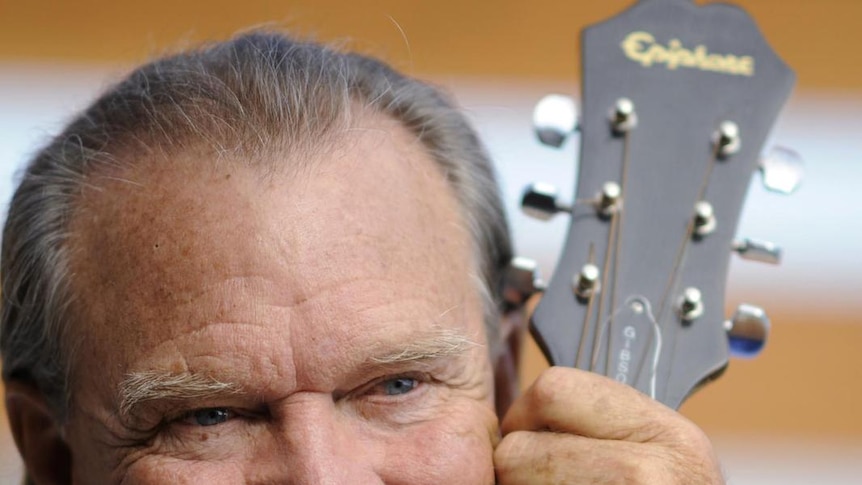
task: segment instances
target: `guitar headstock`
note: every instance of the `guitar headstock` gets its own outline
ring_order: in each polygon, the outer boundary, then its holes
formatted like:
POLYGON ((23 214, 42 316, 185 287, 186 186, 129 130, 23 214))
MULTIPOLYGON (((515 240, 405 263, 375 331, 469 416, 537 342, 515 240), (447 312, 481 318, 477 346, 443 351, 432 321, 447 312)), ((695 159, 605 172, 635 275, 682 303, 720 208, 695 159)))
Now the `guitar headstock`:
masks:
MULTIPOLYGON (((576 194, 571 204, 563 204, 542 185, 525 194, 525 206, 548 212, 571 212, 571 224, 561 258, 530 323, 534 337, 551 363, 591 370, 624 382, 675 408, 696 388, 719 374, 728 365, 728 330, 734 346, 754 348, 763 343, 765 316, 755 307, 741 307, 730 330, 724 314, 724 291, 730 255, 734 251, 763 260, 778 259, 778 250, 764 243, 733 240, 751 175, 757 170, 763 144, 794 83, 794 74, 772 51, 749 16, 739 8, 723 4, 699 6, 688 0, 642 0, 624 13, 583 31, 581 145, 576 194)), ((537 112, 540 137, 555 140, 554 110, 566 103, 550 101, 537 112)), ((792 173, 783 180, 791 191, 794 184, 792 173)))

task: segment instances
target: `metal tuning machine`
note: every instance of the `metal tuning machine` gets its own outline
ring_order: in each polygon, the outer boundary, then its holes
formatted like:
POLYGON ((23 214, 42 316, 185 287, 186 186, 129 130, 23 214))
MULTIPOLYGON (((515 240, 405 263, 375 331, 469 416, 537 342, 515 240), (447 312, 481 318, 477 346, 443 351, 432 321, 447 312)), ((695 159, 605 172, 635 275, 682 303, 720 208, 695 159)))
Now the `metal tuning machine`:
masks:
POLYGON ((506 303, 509 307, 516 308, 521 306, 534 294, 544 290, 544 283, 540 276, 538 265, 534 260, 523 257, 514 257, 510 262, 505 272, 503 287, 503 296, 506 303))
POLYGON ((568 137, 577 130, 577 108, 573 98, 557 94, 550 94, 542 98, 536 105, 533 112, 533 127, 539 141, 545 145, 556 148, 560 148, 568 137))
POLYGON ((771 242, 752 239, 741 239, 743 240, 734 241, 732 249, 744 259, 776 265, 781 263, 782 252, 781 248, 771 242))
POLYGON ((522 198, 521 203, 522 210, 528 215, 541 220, 548 220, 556 214, 560 212, 571 212, 571 205, 561 201, 558 194, 557 188, 547 183, 537 182, 525 188, 522 198))
POLYGON ((803 161, 799 154, 791 149, 779 146, 775 146, 764 156, 760 159, 759 169, 761 173, 763 185, 767 190, 783 194, 790 194, 797 190, 804 176, 803 161))
POLYGON ((737 309, 731 319, 725 322, 725 327, 728 337, 730 352, 734 357, 750 358, 758 355, 765 345, 770 329, 770 321, 763 309, 754 305, 742 304, 737 309))

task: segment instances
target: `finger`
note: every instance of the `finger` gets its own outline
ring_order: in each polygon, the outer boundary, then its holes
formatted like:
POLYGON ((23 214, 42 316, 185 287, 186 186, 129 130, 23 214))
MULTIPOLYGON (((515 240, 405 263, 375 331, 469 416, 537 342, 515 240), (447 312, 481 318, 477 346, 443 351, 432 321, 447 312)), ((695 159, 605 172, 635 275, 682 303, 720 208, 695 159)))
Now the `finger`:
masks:
POLYGON ((514 402, 501 423, 501 429, 504 435, 515 430, 548 430, 576 434, 593 438, 642 442, 653 441, 659 438, 670 440, 685 438, 679 433, 699 431, 693 424, 669 408, 632 388, 603 376, 572 368, 552 367, 541 374, 529 389, 514 402))
POLYGON ((651 451, 640 444, 599 440, 561 433, 518 431, 506 436, 495 450, 494 461, 498 485, 569 484, 624 483, 630 484, 667 483, 655 480, 661 475, 663 460, 646 455, 651 451))

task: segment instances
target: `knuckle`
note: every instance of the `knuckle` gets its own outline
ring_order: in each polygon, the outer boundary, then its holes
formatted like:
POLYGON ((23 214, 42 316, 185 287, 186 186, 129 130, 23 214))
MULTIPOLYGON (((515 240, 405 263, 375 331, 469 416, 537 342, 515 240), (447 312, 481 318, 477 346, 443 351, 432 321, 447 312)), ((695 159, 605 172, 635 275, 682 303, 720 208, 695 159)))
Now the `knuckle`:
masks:
POLYGON ((672 444, 674 448, 683 454, 689 456, 693 455, 698 456, 708 456, 712 454, 712 443, 704 432, 695 424, 687 420, 682 420, 677 425, 670 428, 665 431, 668 438, 666 441, 672 444))
POLYGON ((564 368, 556 367, 552 367, 542 372, 530 388, 528 393, 531 403, 537 406, 542 406, 554 401, 559 396, 561 389, 565 388, 565 384, 568 378, 568 374, 564 368))
POLYGON ((530 448, 532 440, 532 433, 525 431, 515 431, 506 435, 500 442, 494 451, 493 457, 494 461, 498 468, 505 468, 518 461, 518 458, 523 457, 530 448))
POLYGON ((494 461, 509 461, 514 457, 523 455, 524 451, 529 448, 530 432, 526 431, 514 431, 503 437, 503 438, 494 450, 494 461))
MULTIPOLYGON (((710 485, 723 483, 722 474, 709 439, 697 426, 687 421, 683 424, 662 431, 662 443, 645 444, 636 455, 627 457, 617 467, 623 474, 624 483, 640 484, 661 483, 670 485, 697 484, 710 485)), ((649 432, 661 432, 657 427, 649 432)))
POLYGON ((670 475, 663 472, 664 467, 662 463, 663 461, 661 457, 650 457, 637 454, 618 458, 610 469, 613 475, 609 477, 609 483, 615 484, 638 485, 650 485, 654 484, 673 485, 677 483, 675 480, 669 480, 670 475))
POLYGON ((650 419, 639 422, 637 426, 626 431, 626 436, 620 438, 622 439, 645 443, 660 441, 667 441, 674 442, 678 440, 677 436, 677 432, 674 427, 668 425, 667 421, 656 419, 650 419))

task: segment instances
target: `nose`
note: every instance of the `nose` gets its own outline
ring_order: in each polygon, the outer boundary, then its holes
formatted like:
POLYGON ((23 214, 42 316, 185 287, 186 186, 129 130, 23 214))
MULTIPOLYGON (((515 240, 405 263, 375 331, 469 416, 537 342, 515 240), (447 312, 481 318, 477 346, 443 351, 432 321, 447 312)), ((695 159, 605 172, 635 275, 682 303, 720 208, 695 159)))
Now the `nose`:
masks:
POLYGON ((384 484, 374 471, 374 444, 362 436, 357 418, 340 410, 330 396, 315 395, 292 400, 278 409, 278 438, 280 453, 277 459, 282 462, 276 465, 280 476, 277 482, 281 484, 298 485, 327 485, 384 484))

